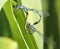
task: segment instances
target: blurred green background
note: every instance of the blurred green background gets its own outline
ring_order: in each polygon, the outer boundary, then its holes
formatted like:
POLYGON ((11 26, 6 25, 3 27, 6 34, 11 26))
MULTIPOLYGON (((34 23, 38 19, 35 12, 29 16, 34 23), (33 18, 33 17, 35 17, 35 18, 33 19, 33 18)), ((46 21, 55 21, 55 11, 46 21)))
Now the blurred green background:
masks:
MULTIPOLYGON (((0 49, 10 49, 8 48, 13 49, 60 49, 60 0, 0 0, 0 49), (23 10, 18 10, 17 12, 17 8, 14 8, 11 6, 16 5, 17 2, 19 5, 22 5, 28 8, 39 9, 40 10, 47 11, 49 14, 49 16, 45 16, 42 14, 41 22, 35 26, 36 29, 41 33, 43 33, 41 35, 36 32, 32 34, 28 34, 26 30, 24 29, 25 21, 25 15, 23 10), (49 39, 44 42, 45 38, 44 40, 44 36, 45 36, 49 39)), ((33 21, 36 21, 39 17, 38 18, 36 14, 32 14, 29 10, 28 12, 29 14, 29 18, 28 18, 30 23, 33 23, 33 21)))

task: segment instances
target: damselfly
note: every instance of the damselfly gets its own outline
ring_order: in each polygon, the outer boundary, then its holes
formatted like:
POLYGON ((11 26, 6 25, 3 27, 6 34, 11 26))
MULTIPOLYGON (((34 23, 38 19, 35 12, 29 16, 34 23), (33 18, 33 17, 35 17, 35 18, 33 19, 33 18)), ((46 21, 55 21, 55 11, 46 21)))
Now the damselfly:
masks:
POLYGON ((18 9, 22 9, 26 14, 26 18, 25 29, 28 33, 32 33, 35 31, 33 28, 34 25, 38 24, 41 20, 41 14, 48 16, 50 15, 48 14, 50 13, 46 12, 36 9, 31 9, 24 6, 23 6, 16 4, 16 6, 18 9), (29 23, 27 19, 28 19, 28 11, 32 11, 39 15, 40 19, 32 24, 29 23), (27 25, 28 27, 31 31, 32 32, 29 32, 27 29, 27 25))
MULTIPOLYGON (((27 33, 31 34, 35 32, 36 32, 43 36, 46 43, 48 44, 50 42, 46 36, 45 36, 37 30, 34 26, 35 25, 39 23, 40 23, 41 19, 41 14, 46 15, 44 16, 49 16, 49 14, 50 13, 46 12, 36 9, 31 9, 24 6, 23 6, 16 4, 16 8, 21 9, 26 13, 25 26, 26 27, 24 27, 27 32, 27 33), (39 15, 40 19, 32 24, 29 23, 27 19, 28 19, 28 11, 32 11, 39 15)), ((57 45, 55 43, 55 42, 51 44, 57 45)))

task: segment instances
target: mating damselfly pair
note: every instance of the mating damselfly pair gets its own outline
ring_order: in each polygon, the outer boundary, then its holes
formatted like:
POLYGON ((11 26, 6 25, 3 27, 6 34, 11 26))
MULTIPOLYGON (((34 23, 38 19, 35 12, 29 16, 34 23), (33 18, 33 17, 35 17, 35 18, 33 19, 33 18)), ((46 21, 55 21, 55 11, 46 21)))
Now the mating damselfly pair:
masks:
POLYGON ((35 27, 32 27, 35 25, 39 23, 40 23, 41 19, 41 13, 42 14, 46 16, 49 16, 49 13, 41 10, 28 8, 27 7, 16 4, 16 6, 15 7, 19 9, 21 9, 25 12, 26 16, 25 23, 25 27, 24 27, 27 32, 31 34, 32 32, 33 34, 35 30, 36 31, 35 27), (38 15, 36 17, 40 16, 39 17, 40 19, 37 21, 33 23, 32 24, 28 22, 28 18, 29 12, 27 11, 30 11, 38 15), (30 33, 27 28, 28 28, 32 31, 30 33))
MULTIPOLYGON (((43 36, 46 43, 48 44, 50 42, 46 36, 45 36, 34 27, 36 25, 39 23, 40 23, 42 15, 41 17, 41 13, 42 14, 46 16, 49 16, 49 13, 41 10, 28 8, 24 6, 22 6, 18 4, 17 3, 15 7, 19 9, 22 9, 25 13, 26 14, 25 23, 24 29, 26 30, 28 34, 34 34, 32 33, 36 32, 43 36), (28 22, 28 19, 29 15, 28 17, 29 13, 28 11, 30 11, 38 15, 40 19, 37 19, 39 20, 33 23, 32 24, 28 22)), ((55 45, 55 41, 53 44, 55 45)), ((36 17, 37 17, 37 16, 36 15, 36 17)))

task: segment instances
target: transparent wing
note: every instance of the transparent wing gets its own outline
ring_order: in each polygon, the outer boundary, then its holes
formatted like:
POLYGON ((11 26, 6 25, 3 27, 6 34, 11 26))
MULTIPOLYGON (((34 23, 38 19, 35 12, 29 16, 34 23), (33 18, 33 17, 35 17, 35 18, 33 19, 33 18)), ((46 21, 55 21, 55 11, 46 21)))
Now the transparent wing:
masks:
POLYGON ((35 12, 39 15, 44 14, 42 15, 49 16, 49 13, 45 11, 36 9, 31 9, 24 6, 23 6, 16 4, 16 7, 19 9, 21 9, 25 11, 26 12, 27 11, 31 11, 35 12))
POLYGON ((49 13, 45 11, 36 9, 30 9, 28 8, 29 11, 33 11, 40 15, 42 14, 46 16, 49 16, 49 13))
MULTIPOLYGON (((51 42, 48 37, 43 34, 36 29, 35 27, 31 26, 29 27, 31 28, 33 32, 37 32, 40 36, 42 38, 43 38, 45 43, 48 44, 50 43, 48 42, 51 42)), ((53 45, 56 47, 56 43, 55 41, 52 43, 50 44, 53 45)))

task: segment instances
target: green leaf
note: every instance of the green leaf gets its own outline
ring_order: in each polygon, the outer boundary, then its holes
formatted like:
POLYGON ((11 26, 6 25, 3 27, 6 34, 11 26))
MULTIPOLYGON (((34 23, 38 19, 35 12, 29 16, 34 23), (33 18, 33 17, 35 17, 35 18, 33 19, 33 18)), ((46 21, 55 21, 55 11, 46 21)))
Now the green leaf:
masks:
MULTIPOLYGON (((24 12, 22 10, 19 10, 18 12, 16 12, 17 8, 16 9, 13 9, 13 5, 16 5, 16 3, 13 0, 8 0, 5 4, 2 10, 1 9, 0 16, 1 18, 0 18, 0 22, 1 22, 0 26, 2 29, 0 29, 0 32, 2 32, 2 33, 0 33, 1 36, 7 36, 7 37, 11 37, 14 40, 18 42, 19 49, 39 49, 38 47, 40 47, 40 43, 39 46, 37 45, 37 42, 39 43, 38 40, 37 40, 37 38, 35 39, 35 37, 33 36, 33 34, 28 34, 27 31, 24 29, 24 25, 25 25, 25 15, 24 15, 24 12), (36 42, 36 40, 38 41, 36 42)), ((19 0, 17 1, 19 5, 20 4, 21 5, 21 2, 19 2, 19 0)), ((39 37, 40 35, 39 36, 36 36, 36 37, 39 37)))
MULTIPOLYGON (((33 36, 33 34, 28 34, 26 30, 24 29, 25 21, 25 16, 23 11, 21 10, 20 9, 17 13, 16 10, 18 8, 14 9, 15 15, 16 18, 20 27, 22 31, 22 33, 30 49, 38 49, 37 45, 36 44, 35 40, 33 36)), ((21 4, 20 2, 19 4, 21 4)))
POLYGON ((3 9, 0 11, 0 36, 4 36, 12 38, 12 35, 9 23, 5 13, 3 9))
POLYGON ((13 39, 17 41, 19 45, 19 48, 22 49, 27 49, 28 47, 25 42, 25 40, 22 34, 21 35, 21 31, 19 27, 18 22, 16 22, 14 14, 13 14, 11 2, 8 0, 9 1, 5 4, 3 10, 4 8, 5 13, 7 18, 12 32, 11 31, 13 39), (22 46, 23 46, 23 47, 22 48, 22 46))

